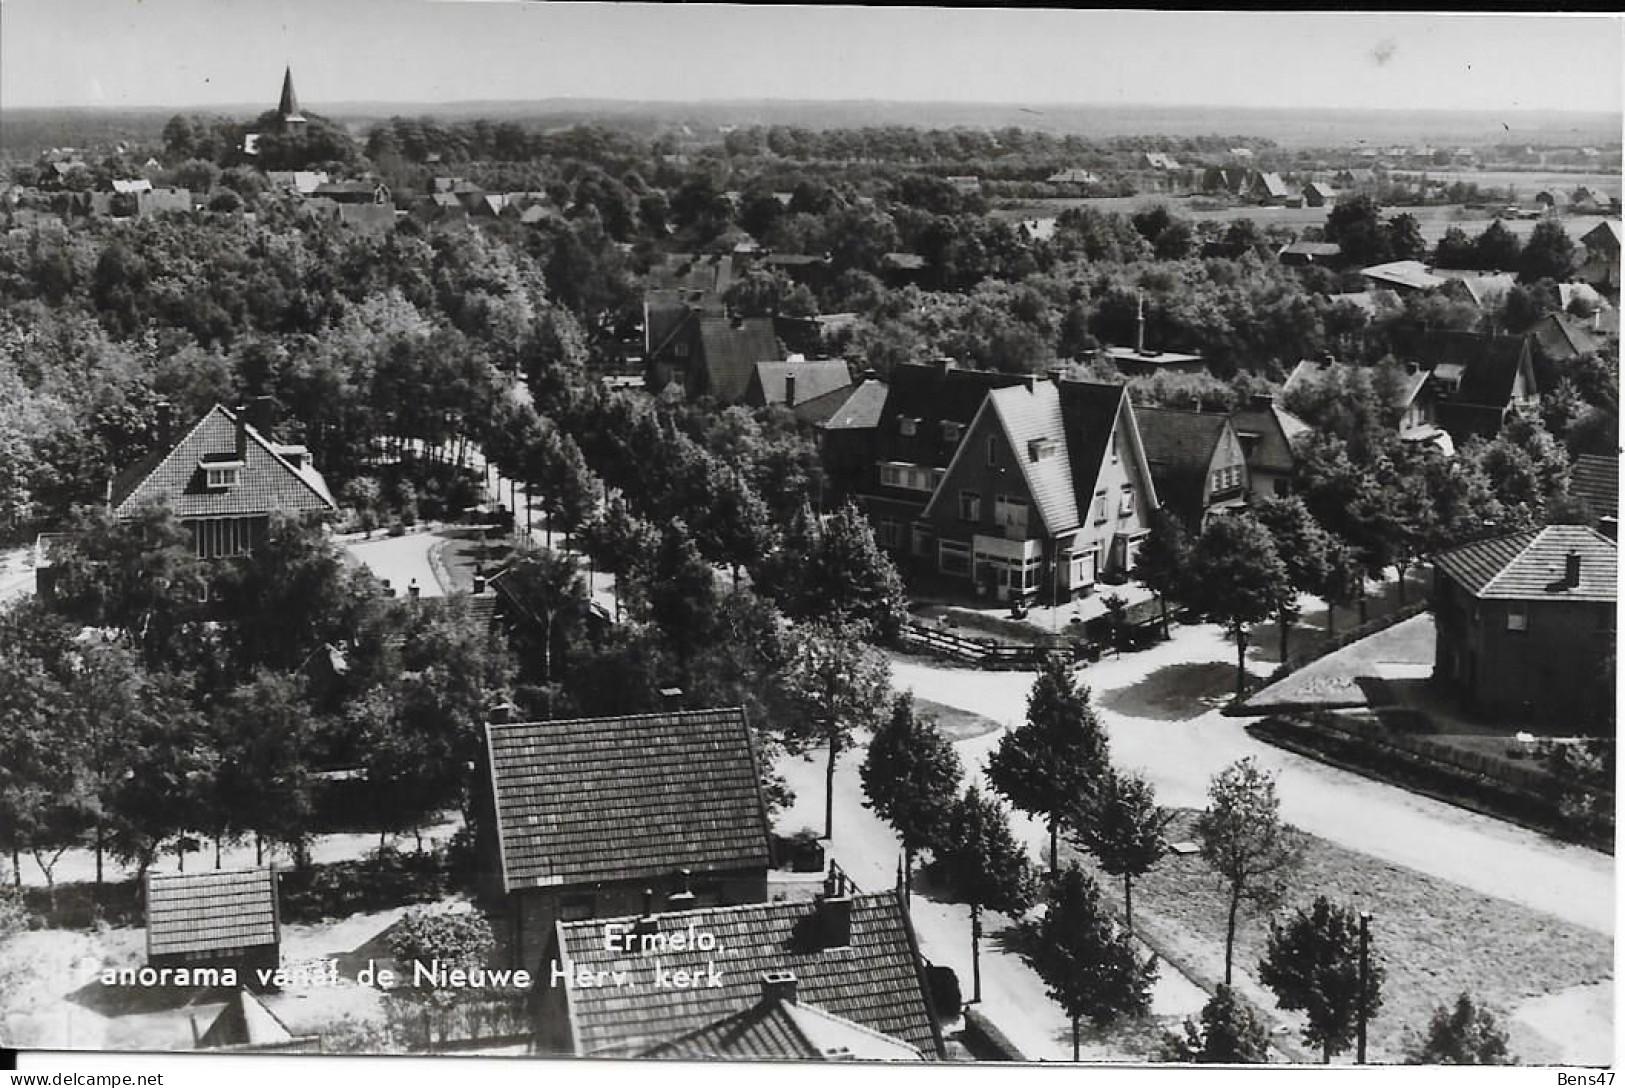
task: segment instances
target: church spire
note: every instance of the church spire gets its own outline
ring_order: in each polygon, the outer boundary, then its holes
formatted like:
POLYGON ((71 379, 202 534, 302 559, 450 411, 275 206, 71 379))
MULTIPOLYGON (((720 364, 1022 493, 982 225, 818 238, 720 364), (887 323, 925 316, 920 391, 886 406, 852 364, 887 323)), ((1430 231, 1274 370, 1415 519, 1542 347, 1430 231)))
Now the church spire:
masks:
POLYGON ((284 124, 293 123, 303 123, 306 119, 301 115, 291 76, 291 66, 285 68, 285 72, 278 109, 278 117, 284 124))

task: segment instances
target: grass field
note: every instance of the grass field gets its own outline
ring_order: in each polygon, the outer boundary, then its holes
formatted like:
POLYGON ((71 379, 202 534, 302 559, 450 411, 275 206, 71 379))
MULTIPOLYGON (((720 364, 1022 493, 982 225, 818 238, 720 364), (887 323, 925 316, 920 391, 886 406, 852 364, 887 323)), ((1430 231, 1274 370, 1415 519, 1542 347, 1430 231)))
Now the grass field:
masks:
POLYGON ((954 742, 970 739, 993 732, 1001 728, 1001 724, 991 718, 922 698, 916 697, 915 706, 917 714, 928 714, 935 718, 943 735, 954 742))
MULTIPOLYGON (((1394 866, 1306 835, 1304 861, 1283 917, 1321 893, 1337 904, 1373 912, 1372 958, 1385 970, 1381 1013, 1370 1023, 1370 1059, 1379 1062, 1402 1061, 1410 1030, 1424 1028, 1434 1009, 1464 991, 1491 1009, 1511 1035, 1511 1051, 1525 1064, 1559 1061, 1565 1056, 1557 1045, 1512 1015, 1527 1002, 1612 978, 1613 948, 1606 936, 1412 870, 1394 866)), ((1198 855, 1170 856, 1133 888, 1136 921, 1143 917, 1199 966, 1221 979, 1226 901, 1220 882, 1198 855)), ((1236 970, 1254 977, 1270 931, 1265 918, 1247 915, 1237 927, 1236 970)), ((1173 841, 1194 838, 1195 812, 1180 809, 1167 836, 1173 841)), ((1238 990, 1266 1008, 1274 1008, 1268 993, 1249 979, 1238 979, 1238 990)), ((1101 875, 1102 888, 1114 904, 1121 904, 1121 881, 1101 875)), ((1063 846, 1063 858, 1075 856, 1086 869, 1094 868, 1089 858, 1063 846)), ((1610 1045, 1605 1027, 1599 1046, 1610 1045)))

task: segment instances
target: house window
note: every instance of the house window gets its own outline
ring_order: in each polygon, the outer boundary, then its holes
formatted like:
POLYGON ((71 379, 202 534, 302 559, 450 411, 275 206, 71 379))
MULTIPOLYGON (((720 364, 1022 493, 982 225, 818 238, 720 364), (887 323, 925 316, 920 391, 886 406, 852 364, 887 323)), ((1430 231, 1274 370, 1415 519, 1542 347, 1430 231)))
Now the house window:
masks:
POLYGON ((1135 495, 1131 486, 1124 486, 1121 493, 1118 514, 1125 517, 1133 514, 1135 507, 1135 495))
POLYGON ((250 522, 246 519, 232 518, 203 519, 193 523, 197 554, 201 558, 214 558, 240 556, 249 553, 251 544, 250 522))
POLYGON ((914 418, 910 417, 899 417, 899 433, 904 436, 913 436, 916 434, 918 421, 914 418))
POLYGON ((1104 523, 1107 519, 1107 492, 1101 491, 1096 494, 1093 505, 1093 520, 1095 524, 1104 523))
POLYGON ((1523 602, 1513 602, 1508 605, 1506 617, 1506 627, 1507 631, 1528 632, 1528 605, 1523 602))
POLYGON ((934 490, 936 477, 931 469, 905 462, 882 462, 880 466, 880 482, 884 486, 916 491, 930 492, 934 490))
POLYGON ((1018 536, 1025 536, 1027 524, 1027 503, 1021 497, 998 495, 995 504, 995 519, 997 523, 1018 536))
POLYGON ((1058 445, 1055 440, 1047 438, 1032 439, 1029 445, 1029 455, 1032 462, 1039 462, 1055 456, 1058 451, 1058 445))
POLYGON ((237 464, 231 465, 209 466, 205 467, 206 487, 212 490, 224 490, 232 488, 239 483, 241 466, 237 464))
POLYGON ((970 549, 967 545, 942 540, 939 544, 939 569, 942 573, 954 575, 969 576, 971 569, 970 549))
POLYGON ((997 466, 997 445, 996 438, 990 435, 987 440, 986 449, 986 462, 989 467, 997 466))
POLYGON ((959 496, 959 516, 961 520, 975 522, 980 520, 980 495, 974 492, 962 491, 959 496))
POLYGON ((943 441, 949 443, 957 443, 961 437, 963 428, 961 424, 953 421, 945 421, 941 424, 943 441))

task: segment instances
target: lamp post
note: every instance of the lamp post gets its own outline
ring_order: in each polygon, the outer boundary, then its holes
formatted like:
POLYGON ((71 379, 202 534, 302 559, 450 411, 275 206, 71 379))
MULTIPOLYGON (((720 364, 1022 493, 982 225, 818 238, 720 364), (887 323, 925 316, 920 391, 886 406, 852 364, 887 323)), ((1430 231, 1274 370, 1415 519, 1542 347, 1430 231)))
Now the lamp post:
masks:
POLYGON ((1369 926, 1373 916, 1370 911, 1361 911, 1360 916, 1359 947, 1359 980, 1356 1064, 1365 1064, 1366 1056, 1369 980, 1369 926))

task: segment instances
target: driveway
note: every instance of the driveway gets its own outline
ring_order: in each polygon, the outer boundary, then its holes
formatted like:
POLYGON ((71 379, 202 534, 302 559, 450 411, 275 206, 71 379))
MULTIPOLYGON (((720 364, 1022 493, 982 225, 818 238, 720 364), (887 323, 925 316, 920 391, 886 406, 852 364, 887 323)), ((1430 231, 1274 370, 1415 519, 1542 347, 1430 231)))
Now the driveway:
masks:
MULTIPOLYGON (((1274 748, 1246 734, 1244 720, 1224 717, 1217 711, 1233 686, 1234 650, 1214 625, 1177 628, 1172 642, 1086 667, 1079 677, 1093 688, 1097 709, 1110 735, 1114 762, 1144 772, 1165 806, 1202 808, 1211 777, 1234 760, 1250 755, 1276 775, 1283 817, 1305 831, 1374 857, 1518 903, 1611 936, 1614 931, 1614 859, 1597 851, 1557 842, 1536 833, 1274 748)), ((952 668, 901 655, 893 660, 894 683, 944 704, 979 713, 1011 726, 1022 721, 1033 674, 952 668)), ((980 768, 1002 734, 992 733, 957 745, 968 767, 980 768)))

